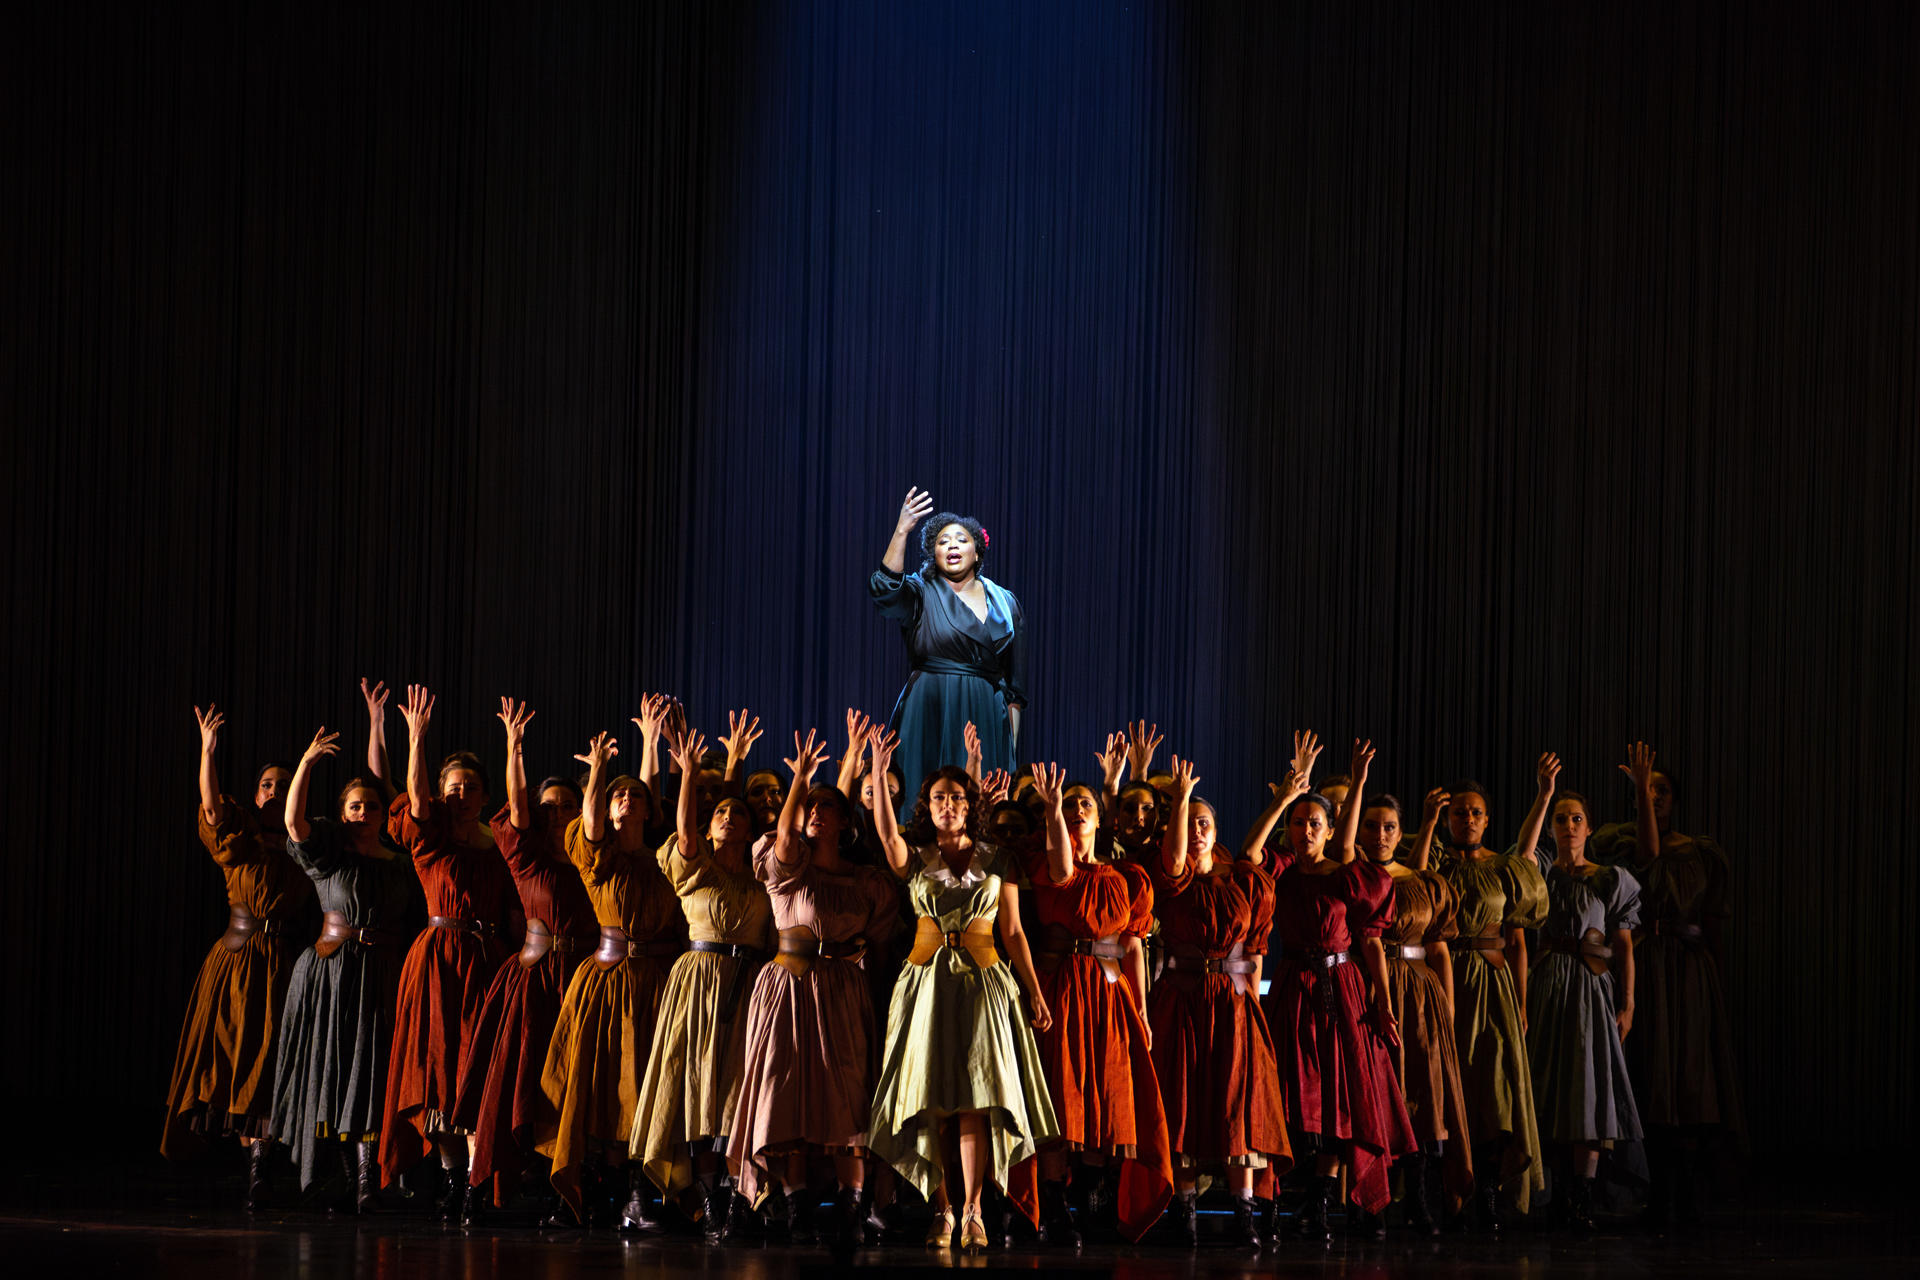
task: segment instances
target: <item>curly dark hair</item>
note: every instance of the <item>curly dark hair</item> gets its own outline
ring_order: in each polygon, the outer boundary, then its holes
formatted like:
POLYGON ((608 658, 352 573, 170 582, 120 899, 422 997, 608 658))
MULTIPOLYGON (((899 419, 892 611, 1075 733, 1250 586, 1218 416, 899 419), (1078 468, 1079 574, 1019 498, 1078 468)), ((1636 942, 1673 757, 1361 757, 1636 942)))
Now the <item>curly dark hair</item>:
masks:
POLYGON ((922 524, 920 539, 923 556, 921 571, 925 572, 932 567, 934 546, 940 532, 949 526, 957 524, 966 529, 975 544, 977 556, 976 573, 983 571, 989 552, 987 536, 979 520, 951 512, 939 512, 922 524))
POLYGON ((942 781, 951 781, 962 785, 966 793, 968 805, 965 832, 976 844, 984 841, 986 824, 990 816, 979 784, 962 767, 947 764, 923 778, 918 791, 912 818, 903 834, 909 845, 920 846, 931 843, 935 838, 935 830, 931 819, 930 794, 933 786, 942 781))

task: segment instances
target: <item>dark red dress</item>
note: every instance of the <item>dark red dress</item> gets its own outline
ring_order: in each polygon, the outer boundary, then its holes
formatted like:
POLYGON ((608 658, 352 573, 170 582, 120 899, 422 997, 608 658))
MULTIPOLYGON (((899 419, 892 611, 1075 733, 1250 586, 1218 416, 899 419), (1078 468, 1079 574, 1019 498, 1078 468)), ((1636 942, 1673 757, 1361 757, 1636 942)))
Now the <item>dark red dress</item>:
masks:
POLYGON ((1417 1151, 1418 1147, 1386 1046, 1366 1015, 1370 1003, 1359 948, 1366 938, 1378 938, 1393 918, 1392 876, 1375 864, 1358 859, 1327 874, 1311 874, 1295 864, 1282 872, 1275 881, 1275 929, 1283 942, 1283 963, 1275 974, 1268 999, 1287 1111, 1296 1130, 1320 1147, 1351 1146, 1352 1200, 1369 1213, 1383 1212, 1391 1199, 1387 1172, 1393 1157, 1417 1151), (1349 961, 1327 965, 1326 957, 1348 952, 1349 961))
POLYGON ((1149 997, 1149 1019, 1154 1034, 1153 1055, 1175 1160, 1182 1168, 1251 1165, 1260 1156, 1276 1176, 1292 1165, 1283 1098, 1272 1039, 1252 974, 1208 972, 1195 961, 1249 961, 1266 954, 1274 909, 1273 879, 1250 863, 1223 858, 1216 852, 1212 873, 1198 875, 1190 858, 1183 874, 1173 878, 1154 868, 1154 901, 1168 962, 1149 997))
POLYGON ((584 884, 561 842, 563 832, 548 825, 546 807, 535 805, 531 829, 515 829, 505 807, 490 821, 495 843, 513 879, 524 920, 538 923, 554 940, 540 955, 530 932, 527 949, 509 956, 498 968, 484 998, 473 1034, 465 1040, 453 1117, 456 1126, 475 1134, 469 1177, 476 1187, 497 1174, 503 1178, 495 1199, 504 1199, 540 1142, 552 1142, 559 1116, 540 1083, 549 1045, 573 970, 592 954, 598 939, 597 921, 584 884))
POLYGON ((389 1063, 379 1153, 383 1182, 388 1184, 429 1152, 426 1134, 450 1129, 463 1046, 473 1037, 488 984, 520 936, 511 932, 510 909, 518 905, 507 866, 495 847, 468 847, 455 841, 444 803, 433 799, 425 820, 414 821, 409 796, 403 792, 389 807, 389 834, 413 859, 431 916, 456 923, 425 928, 411 945, 402 970, 389 1063))
POLYGON ((1036 1039, 1064 1142, 1072 1148, 1109 1152, 1123 1159, 1118 1191, 1118 1223, 1123 1234, 1136 1242, 1156 1221, 1172 1197, 1171 1151, 1159 1085, 1135 994, 1116 961, 1072 951, 1073 941, 1143 938, 1152 930, 1153 890, 1145 869, 1133 864, 1076 863, 1067 884, 1053 885, 1044 846, 1028 850, 1028 870, 1043 931, 1035 950, 1041 988, 1052 1014, 1052 1026, 1036 1039))

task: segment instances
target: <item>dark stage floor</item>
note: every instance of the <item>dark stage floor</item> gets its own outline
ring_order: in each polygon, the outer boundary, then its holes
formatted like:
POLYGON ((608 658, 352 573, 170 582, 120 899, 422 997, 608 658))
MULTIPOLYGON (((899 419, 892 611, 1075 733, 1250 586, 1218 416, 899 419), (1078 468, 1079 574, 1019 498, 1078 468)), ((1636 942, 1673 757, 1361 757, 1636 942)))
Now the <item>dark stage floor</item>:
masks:
MULTIPOLYGON (((99 1178, 68 1170, 37 1178, 17 1173, 0 1180, 0 1255, 9 1274, 208 1276, 395 1277, 455 1275, 471 1280, 619 1274, 650 1277, 722 1276, 753 1280, 833 1275, 846 1269, 823 1248, 757 1247, 710 1249, 692 1241, 624 1238, 611 1233, 446 1228, 414 1214, 336 1221, 319 1214, 277 1213, 253 1219, 224 1206, 239 1189, 224 1173, 200 1178, 109 1166, 99 1178)), ((1765 1202, 1715 1211, 1702 1229, 1650 1238, 1617 1222, 1591 1241, 1524 1233, 1496 1242, 1464 1235, 1316 1248, 1289 1243, 1277 1252, 1251 1256, 1220 1245, 1190 1252, 1166 1247, 1089 1247, 1078 1254, 1024 1247, 974 1258, 899 1245, 861 1251, 850 1266, 924 1272, 951 1269, 985 1275, 1068 1271, 1074 1276, 1158 1277, 1251 1275, 1603 1277, 1759 1274, 1793 1276, 1918 1274, 1915 1222, 1902 1208, 1908 1198, 1881 1184, 1868 1200, 1827 1184, 1817 1200, 1801 1200, 1778 1183, 1765 1202)))

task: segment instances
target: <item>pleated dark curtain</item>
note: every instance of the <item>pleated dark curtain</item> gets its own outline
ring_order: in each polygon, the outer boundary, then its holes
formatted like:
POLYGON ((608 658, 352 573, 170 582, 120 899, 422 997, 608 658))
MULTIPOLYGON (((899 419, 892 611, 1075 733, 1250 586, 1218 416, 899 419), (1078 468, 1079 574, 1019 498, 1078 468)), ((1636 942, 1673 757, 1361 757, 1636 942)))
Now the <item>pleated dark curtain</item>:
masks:
POLYGON ((1236 833, 1302 725, 1380 742, 1382 783, 1408 798, 1463 772, 1488 782, 1500 826, 1518 823, 1533 754, 1555 748, 1606 817, 1628 816, 1614 765, 1630 737, 1650 737, 1682 780, 1681 825, 1720 837, 1737 868, 1730 979, 1754 1109, 1785 1146, 1867 1149, 1913 1138, 1916 870, 1903 849, 1920 719, 1910 668, 1916 462, 1916 27, 1906 7, 1708 4, 1485 7, 1060 3, 509 4, 366 12, 246 5, 138 15, 74 6, 12 31, 0 252, 8 633, 5 1087, 44 1115, 97 1114, 144 1143, 194 968, 221 923, 217 876, 192 839, 193 702, 219 699, 233 721, 222 765, 236 787, 325 722, 359 749, 358 675, 428 682, 442 695, 431 747, 498 753, 497 696, 534 700, 533 767, 558 770, 595 728, 624 729, 643 690, 677 691, 710 732, 743 703, 771 728, 755 762, 774 764, 790 730, 890 707, 906 662, 863 592, 909 482, 987 524, 994 573, 1033 619, 1031 751, 1088 772, 1101 735, 1132 714, 1159 720, 1236 833))

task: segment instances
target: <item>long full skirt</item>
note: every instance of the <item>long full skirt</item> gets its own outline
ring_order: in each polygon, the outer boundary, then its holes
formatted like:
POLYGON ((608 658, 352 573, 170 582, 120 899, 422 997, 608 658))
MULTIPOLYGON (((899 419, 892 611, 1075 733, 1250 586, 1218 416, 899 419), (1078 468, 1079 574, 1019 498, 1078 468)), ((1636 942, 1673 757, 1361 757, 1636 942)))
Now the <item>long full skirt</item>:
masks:
POLYGON ((1468 950, 1455 957, 1454 1027, 1468 1131, 1476 1144, 1505 1138, 1498 1170, 1478 1169, 1477 1178, 1497 1178, 1503 1193, 1524 1213, 1529 1210, 1532 1194, 1545 1188, 1527 1037, 1510 970, 1468 950))
POLYGON ((489 986, 503 960, 510 954, 503 943, 456 930, 429 928, 419 933, 409 950, 400 981, 379 1154, 383 1183, 389 1184, 429 1152, 428 1134, 449 1132, 465 1042, 472 1037, 489 986))
POLYGON ((255 934, 234 952, 217 940, 202 963, 177 1047, 160 1150, 169 1160, 191 1155, 201 1136, 232 1132, 245 1137, 266 1137, 270 1120, 276 1021, 281 1014, 298 949, 284 934, 255 934))
POLYGON ((1038 1222, 1037 1172, 1032 1160, 1041 1146, 1058 1138, 1060 1132, 1036 1045, 1015 980, 1003 962, 979 970, 955 953, 942 952, 926 965, 906 964, 896 982, 870 1125, 870 1148, 929 1199, 948 1177, 940 1122, 961 1112, 983 1111, 988 1117, 990 1176, 1031 1221, 1038 1222))
POLYGON ((1625 1048, 1642 1124, 1647 1127, 1719 1127, 1738 1143, 1744 1141, 1745 1127, 1733 1038, 1718 965, 1709 949, 1697 941, 1654 935, 1635 945, 1637 1015, 1625 1048))
POLYGON ((1616 1024, 1611 975, 1593 973, 1571 956, 1557 953, 1548 955, 1530 977, 1528 1004, 1528 1051, 1541 1138, 1550 1142, 1609 1142, 1641 1139, 1642 1129, 1616 1024))
POLYGON ((757 962, 716 953, 689 951, 676 960, 669 974, 640 1090, 639 1122, 630 1136, 630 1154, 644 1162, 645 1172, 666 1197, 677 1195, 693 1183, 690 1144, 725 1139, 739 1091, 746 1046, 746 1005, 757 962))
POLYGON ((1152 1052, 1173 1152, 1183 1167, 1209 1168, 1252 1164, 1255 1158, 1264 1159, 1272 1177, 1282 1175, 1293 1165, 1285 1112, 1270 1031, 1255 993, 1237 990, 1230 975, 1169 972, 1151 989, 1148 1015, 1155 1035, 1152 1052))
POLYGON ((1423 962, 1391 958, 1387 963, 1390 999, 1400 1029, 1401 1045, 1393 1057, 1410 1120, 1421 1144, 1444 1142, 1442 1170, 1449 1211, 1457 1213, 1473 1192, 1474 1178, 1471 1157, 1471 1138, 1453 1024, 1439 975, 1423 962))
POLYGON ((317 1181, 320 1142, 330 1140, 359 1141, 376 1137, 381 1123, 400 958, 396 948, 380 948, 349 940, 331 956, 320 957, 310 946, 295 964, 280 1025, 272 1110, 273 1137, 290 1146, 304 1189, 317 1181))
POLYGON ((498 1174, 510 1184, 518 1179, 541 1143, 551 1141, 559 1117, 540 1084, 547 1054, 572 971, 581 958, 550 951, 532 968, 523 967, 516 953, 502 963, 488 989, 472 1035, 464 1047, 459 1086, 452 1114, 454 1125, 475 1135, 469 1179, 477 1187, 498 1174))
POLYGON ((900 800, 904 816, 910 816, 922 779, 944 765, 966 759, 965 728, 969 722, 975 724, 981 742, 984 770, 1004 769, 1010 771, 1017 767, 1003 697, 990 681, 978 676, 941 672, 919 671, 911 673, 897 700, 889 724, 900 741, 893 760, 902 772, 903 783, 900 800))

